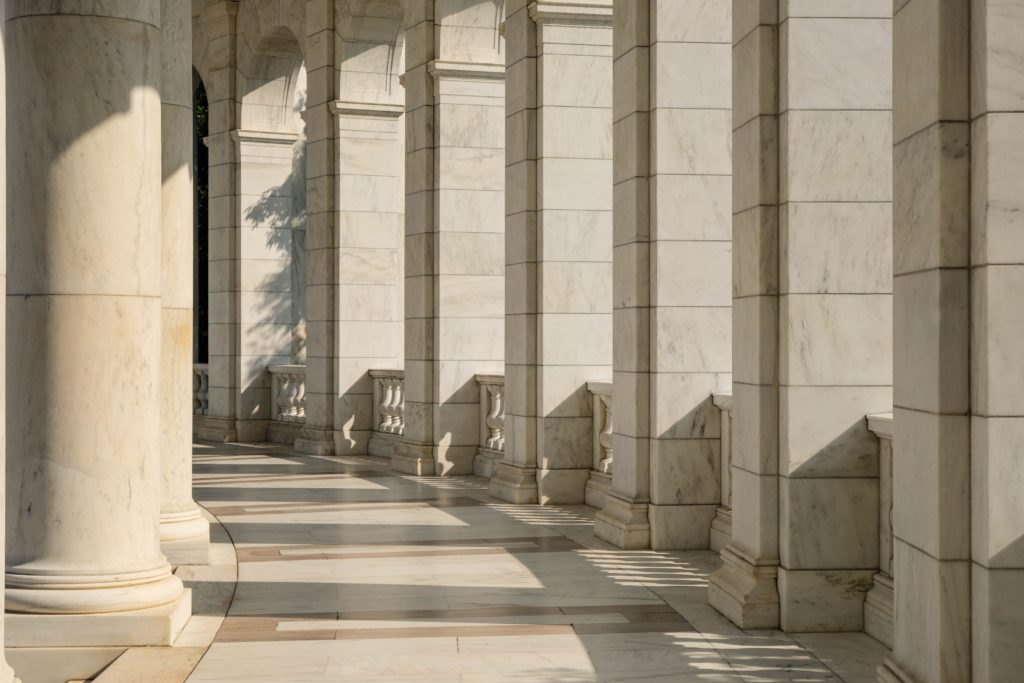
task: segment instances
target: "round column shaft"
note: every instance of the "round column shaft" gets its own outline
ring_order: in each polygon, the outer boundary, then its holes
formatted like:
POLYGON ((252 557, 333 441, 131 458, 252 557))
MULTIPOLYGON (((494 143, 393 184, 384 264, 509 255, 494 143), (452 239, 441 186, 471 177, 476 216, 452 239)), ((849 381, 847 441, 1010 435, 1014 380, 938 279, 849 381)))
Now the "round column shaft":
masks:
POLYGON ((209 562, 209 525, 192 498, 192 439, 193 221, 192 143, 193 133, 191 47, 191 4, 177 0, 160 0, 163 39, 161 85, 162 200, 161 209, 162 243, 161 332, 161 480, 160 539, 164 553, 172 563, 198 564, 209 562))
POLYGON ((6 598, 8 611, 43 613, 94 613, 131 610, 171 603, 183 590, 159 548, 160 452, 160 54, 159 1, 9 0, 6 33, 8 91, 18 95, 8 99, 9 210, 7 315, 8 409, 8 467, 6 598))

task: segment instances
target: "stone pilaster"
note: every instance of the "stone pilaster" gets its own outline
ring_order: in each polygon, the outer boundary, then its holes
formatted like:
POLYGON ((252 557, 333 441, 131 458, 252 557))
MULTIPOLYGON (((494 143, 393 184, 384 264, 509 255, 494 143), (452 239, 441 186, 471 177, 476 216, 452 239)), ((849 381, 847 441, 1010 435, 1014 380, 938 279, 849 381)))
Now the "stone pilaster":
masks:
POLYGON ((779 198, 778 91, 779 45, 778 4, 775 0, 733 1, 733 240, 733 417, 732 448, 733 516, 732 542, 722 551, 723 566, 710 577, 708 602, 742 628, 778 627, 779 621, 777 579, 779 548, 778 519, 778 351, 779 329, 778 244, 779 198))
POLYGON ((161 104, 162 195, 161 200, 161 437, 161 488, 160 531, 161 549, 172 564, 206 564, 209 560, 209 525, 192 498, 192 421, 193 239, 193 129, 191 47, 191 7, 174 0, 161 0, 162 65, 160 86, 161 104))
POLYGON ((235 245, 238 240, 238 166, 237 147, 230 133, 238 126, 237 82, 238 74, 236 59, 238 2, 226 1, 208 5, 198 16, 198 31, 206 40, 206 53, 194 57, 202 62, 208 100, 208 164, 209 200, 207 229, 209 233, 209 382, 207 415, 198 418, 197 439, 212 441, 235 441, 239 439, 235 417, 238 394, 237 385, 238 360, 235 350, 238 344, 239 326, 234 320, 230 305, 213 305, 216 300, 231 302, 236 290, 234 271, 237 259, 235 245))
POLYGON ((973 681, 1004 681, 1019 677, 1024 668, 1024 564, 1024 356, 1021 352, 1024 316, 1019 297, 1024 288, 1024 41, 1024 2, 972 1, 971 6, 971 173, 970 334, 971 422, 971 673, 973 681))
POLYGON ((734 197, 734 362, 733 543, 726 548, 724 569, 712 576, 711 603, 743 626, 774 626, 770 602, 772 565, 778 560, 779 625, 791 631, 858 630, 863 627, 863 599, 878 561, 878 469, 876 440, 866 427, 865 413, 886 412, 891 402, 891 156, 890 12, 887 6, 865 4, 839 18, 808 5, 776 7, 774 2, 734 4, 734 138, 736 175, 734 197))
POLYGON ((506 3, 507 86, 506 233, 506 308, 508 331, 506 342, 506 453, 491 484, 491 494, 513 502, 582 503, 592 464, 592 407, 586 385, 589 380, 606 380, 611 376, 612 128, 611 0, 576 4, 516 1, 506 3))
POLYGON ((895 336, 895 401, 893 457, 895 622, 893 654, 880 671, 880 680, 922 683, 1013 680, 1024 666, 1020 643, 1024 630, 1019 597, 1024 589, 1024 566, 1020 455, 1024 444, 1024 368, 1018 348, 1023 322, 1018 298, 1024 279, 1024 242, 1020 217, 1024 169, 1021 134, 1024 82, 1020 70, 1023 4, 960 0, 938 4, 911 0, 899 4, 894 18, 895 336))
POLYGON ((708 548, 711 523, 719 502, 719 411, 712 403, 711 394, 729 388, 731 363, 731 73, 731 6, 712 8, 684 3, 626 3, 616 6, 615 39, 616 80, 615 87, 615 378, 616 432, 612 503, 598 518, 597 534, 614 542, 630 542, 630 528, 618 519, 624 500, 635 506, 649 501, 650 544, 656 548, 708 548))
POLYGON ((331 187, 310 188, 307 274, 308 328, 306 425, 296 447, 303 451, 366 454, 373 429, 373 379, 368 375, 370 369, 402 366, 404 228, 403 224, 403 93, 399 83, 394 48, 401 29, 401 8, 397 0, 375 3, 373 19, 351 14, 360 7, 327 3, 312 20, 325 27, 322 49, 308 49, 311 59, 316 56, 330 66, 331 85, 345 98, 314 105, 312 90, 323 80, 311 70, 306 119, 308 159, 324 170, 309 168, 309 179, 330 173, 331 187))
POLYGON ((9 194, 9 275, 7 291, 9 386, 17 388, 18 407, 8 414, 9 477, 6 604, 8 613, 8 640, 16 633, 20 644, 74 645, 86 638, 96 645, 139 644, 140 632, 154 644, 169 644, 188 616, 190 600, 159 549, 161 300, 160 3, 156 0, 103 5, 101 14, 94 2, 59 0, 47 3, 20 3, 8 8, 6 57, 9 90, 25 95, 8 101, 9 158, 18 160, 9 194), (140 629, 139 622, 160 619, 160 629, 140 629))
POLYGON ((471 474, 479 437, 479 388, 474 378, 477 373, 501 373, 503 366, 504 314, 504 276, 503 255, 504 65, 498 63, 500 39, 495 27, 485 28, 495 15, 491 3, 480 3, 472 12, 437 15, 443 4, 418 3, 419 14, 411 11, 407 18, 405 90, 406 94, 405 317, 405 439, 392 458, 393 469, 414 474, 471 474), (460 36, 457 45, 445 36, 460 36), (483 44, 477 49, 476 33, 483 44))

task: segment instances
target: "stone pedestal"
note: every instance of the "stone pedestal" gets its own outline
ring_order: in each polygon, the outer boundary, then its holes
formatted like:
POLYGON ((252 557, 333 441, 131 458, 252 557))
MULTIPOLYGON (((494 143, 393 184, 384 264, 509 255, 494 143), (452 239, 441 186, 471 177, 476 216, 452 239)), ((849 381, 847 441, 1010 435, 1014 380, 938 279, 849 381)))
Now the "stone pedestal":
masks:
POLYGON ((162 164, 161 229, 161 413, 161 495, 160 530, 161 550, 172 564, 205 564, 209 562, 209 525, 192 498, 192 430, 193 222, 192 150, 193 138, 192 86, 191 49, 191 8, 174 0, 161 0, 161 29, 163 40, 161 54, 161 154, 162 164))
MULTIPOLYGON (((9 91, 24 94, 8 101, 9 159, 19 159, 10 189, 8 327, 9 386, 17 387, 17 407, 9 411, 7 443, 12 456, 8 467, 6 608, 13 612, 60 615, 118 613, 122 623, 113 639, 132 639, 132 618, 151 608, 187 603, 187 596, 159 548, 160 471, 161 226, 160 213, 160 2, 153 0, 102 6, 83 0, 58 0, 47 3, 20 3, 8 9, 6 57, 9 91)), ((63 631, 62 642, 74 642, 75 634, 63 631)))
POLYGON ((396 471, 418 474, 471 474, 479 440, 479 389, 475 375, 503 372, 505 276, 503 250, 505 68, 500 59, 504 43, 497 33, 497 14, 493 2, 481 2, 442 16, 443 3, 428 3, 427 17, 412 14, 406 33, 405 112, 406 119, 405 292, 405 429, 403 442, 391 460, 396 471))

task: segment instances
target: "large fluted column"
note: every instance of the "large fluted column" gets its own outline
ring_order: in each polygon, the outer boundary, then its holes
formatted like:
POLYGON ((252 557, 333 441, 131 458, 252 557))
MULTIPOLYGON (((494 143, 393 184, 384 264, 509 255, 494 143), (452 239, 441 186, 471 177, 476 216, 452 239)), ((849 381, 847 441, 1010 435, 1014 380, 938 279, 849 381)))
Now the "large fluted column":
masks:
MULTIPOLYGON (((159 548, 160 432, 160 37, 158 0, 98 3, 87 0, 18 1, 9 4, 7 28, 7 74, 11 91, 19 93, 8 105, 11 174, 7 343, 11 402, 7 414, 9 465, 6 596, 8 611, 63 614, 123 612, 164 605, 186 605, 181 586, 159 548)), ((52 640, 99 636, 70 629, 47 631, 52 640)), ((109 638, 126 643, 140 637, 128 629, 109 638)), ((47 623, 68 623, 49 616, 47 623)))
POLYGON ((192 142, 191 5, 175 0, 160 0, 163 41, 161 78, 162 186, 161 222, 162 228, 161 351, 161 477, 160 539, 163 552, 174 564, 206 564, 209 560, 209 525, 192 498, 191 438, 192 428, 192 270, 193 227, 192 142))

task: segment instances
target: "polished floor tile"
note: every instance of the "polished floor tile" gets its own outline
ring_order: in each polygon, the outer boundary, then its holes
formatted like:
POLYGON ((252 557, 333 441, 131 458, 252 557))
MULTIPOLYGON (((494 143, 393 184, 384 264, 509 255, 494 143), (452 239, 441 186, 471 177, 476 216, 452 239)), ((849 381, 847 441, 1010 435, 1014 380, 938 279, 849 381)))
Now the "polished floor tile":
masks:
POLYGON ((490 499, 485 480, 472 477, 413 477, 390 473, 386 462, 372 458, 333 458, 297 455, 283 448, 199 445, 196 454, 196 497, 223 525, 236 548, 238 579, 227 615, 189 681, 200 683, 369 681, 374 682, 674 682, 739 683, 859 681, 884 657, 885 649, 863 634, 792 636, 778 632, 747 633, 736 628, 706 604, 707 576, 718 564, 717 554, 706 552, 621 551, 593 537, 593 511, 585 506, 513 506, 490 499))

